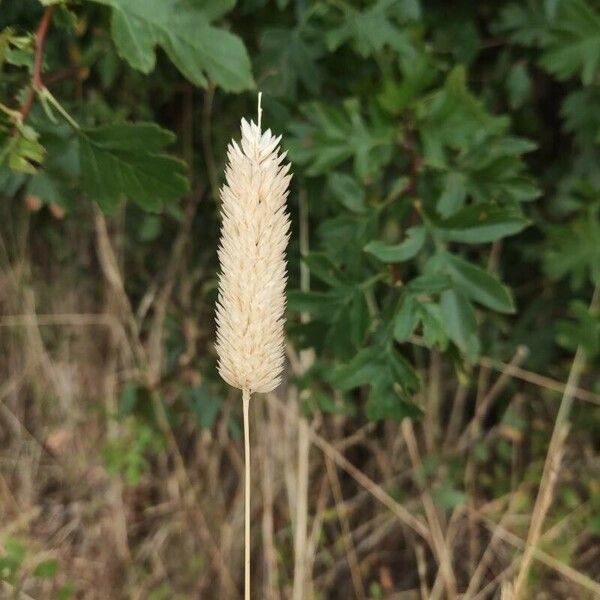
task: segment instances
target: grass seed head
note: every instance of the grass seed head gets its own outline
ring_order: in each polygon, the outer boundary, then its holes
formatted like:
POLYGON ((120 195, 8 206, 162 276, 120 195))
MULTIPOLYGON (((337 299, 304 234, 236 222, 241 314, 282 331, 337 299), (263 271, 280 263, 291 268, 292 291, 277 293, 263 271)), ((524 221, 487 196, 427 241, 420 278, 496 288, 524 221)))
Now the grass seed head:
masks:
POLYGON ((259 107, 259 123, 241 121, 241 142, 232 141, 228 148, 228 163, 225 174, 226 181, 221 190, 222 229, 218 253, 220 264, 219 291, 216 311, 218 368, 223 379, 234 387, 262 393, 270 391, 279 384, 284 361, 284 318, 287 275, 285 253, 289 237, 290 221, 286 206, 290 179, 289 164, 284 164, 285 154, 280 151, 281 137, 274 136, 270 130, 261 132, 259 107))

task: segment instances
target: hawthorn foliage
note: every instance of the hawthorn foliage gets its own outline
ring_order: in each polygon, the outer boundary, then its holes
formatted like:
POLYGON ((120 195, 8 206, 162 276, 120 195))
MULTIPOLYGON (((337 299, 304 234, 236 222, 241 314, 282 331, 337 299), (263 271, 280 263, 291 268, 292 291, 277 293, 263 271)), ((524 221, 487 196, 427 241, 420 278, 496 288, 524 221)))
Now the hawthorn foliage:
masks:
MULTIPOLYGON (((589 360, 599 358, 599 316, 586 310, 592 288, 600 282, 600 182, 598 175, 600 128, 600 4, 592 0, 505 2, 423 2, 414 0, 94 0, 3 0, 0 6, 0 192, 8 203, 27 196, 65 210, 67 219, 85 218, 92 202, 109 214, 125 211, 130 226, 126 243, 143 267, 127 280, 131 297, 141 296, 149 270, 158 268, 175 226, 187 217, 181 205, 200 188, 204 201, 193 222, 197 263, 212 274, 201 315, 211 315, 216 265, 217 193, 227 143, 240 116, 254 113, 258 88, 264 92, 265 123, 283 135, 295 176, 291 201, 296 228, 290 257, 289 334, 296 348, 314 347, 317 360, 297 382, 309 407, 328 411, 363 412, 370 419, 400 419, 422 413, 415 396, 422 384, 416 366, 423 354, 416 343, 443 353, 463 380, 482 353, 508 358, 520 342, 532 349, 529 366, 551 370, 563 351, 585 344, 589 360), (310 238, 309 253, 300 257, 299 228, 310 238), (310 272, 310 289, 300 289, 300 262, 310 272), (192 123, 181 117, 187 101, 192 103, 192 123), (333 389, 341 392, 342 403, 331 400, 333 389)), ((184 397, 201 424, 213 423, 219 401, 199 390, 184 397)), ((184 350, 177 332, 184 324, 174 321, 168 341, 172 363, 184 350)), ((198 363, 208 381, 214 376, 210 352, 198 363)))

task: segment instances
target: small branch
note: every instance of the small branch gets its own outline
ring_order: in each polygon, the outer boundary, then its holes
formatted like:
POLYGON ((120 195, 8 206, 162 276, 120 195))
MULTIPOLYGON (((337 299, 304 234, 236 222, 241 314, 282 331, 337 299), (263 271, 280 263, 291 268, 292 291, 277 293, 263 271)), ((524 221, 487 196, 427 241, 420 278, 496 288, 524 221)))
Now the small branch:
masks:
POLYGON ((26 120, 32 108, 35 97, 39 90, 45 88, 42 77, 44 50, 47 33, 56 7, 56 5, 50 5, 45 10, 39 24, 36 34, 34 62, 33 72, 30 91, 25 101, 20 110, 20 116, 22 121, 26 120))
MULTIPOLYGON (((431 495, 424 484, 421 490, 421 499, 431 535, 432 549, 438 561, 441 577, 445 584, 448 600, 454 600, 457 596, 457 589, 456 578, 453 570, 451 553, 444 536, 439 516, 431 495)), ((415 473, 420 472, 423 467, 412 423, 409 419, 404 419, 401 423, 401 429, 415 473)))
POLYGON ((360 566, 352 538, 352 533, 347 513, 347 509, 344 503, 341 485, 335 467, 331 458, 326 455, 325 460, 326 469, 335 501, 335 508, 340 525, 343 533, 342 542, 345 548, 355 595, 358 600, 364 600, 367 598, 362 577, 360 570, 360 566))

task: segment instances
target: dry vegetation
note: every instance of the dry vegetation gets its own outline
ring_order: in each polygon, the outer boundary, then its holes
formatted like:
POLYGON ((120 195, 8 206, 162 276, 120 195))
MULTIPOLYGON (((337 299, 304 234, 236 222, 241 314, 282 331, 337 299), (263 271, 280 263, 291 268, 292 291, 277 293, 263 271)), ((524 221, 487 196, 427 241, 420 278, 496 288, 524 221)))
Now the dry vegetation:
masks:
MULTIPOLYGON (((153 355, 152 341, 164 315, 186 306, 189 286, 186 275, 158 280, 146 309, 130 306, 122 292, 123 257, 119 252, 119 218, 107 221, 96 212, 94 230, 84 235, 73 223, 55 223, 60 236, 72 236, 71 265, 66 269, 53 261, 54 248, 29 239, 29 212, 21 208, 3 224, 1 300, 2 311, 1 462, 1 537, 20 539, 27 550, 18 574, 27 598, 50 598, 62 584, 72 584, 76 598, 238 598, 243 564, 243 449, 228 420, 240 420, 241 405, 233 392, 213 429, 198 431, 188 416, 174 431, 165 417, 156 419, 166 441, 162 449, 149 453, 150 463, 135 486, 121 476, 109 474, 102 449, 115 440, 131 441, 128 419, 115 419, 121 386, 134 375, 162 396, 150 394, 147 403, 173 405, 177 385, 158 379, 155 367, 165 358, 153 355), (38 563, 57 558, 60 570, 49 580, 30 577, 38 563), (78 288, 63 285, 77 274, 78 288)), ((370 423, 354 431, 346 417, 316 415, 307 422, 298 412, 298 392, 290 381, 253 403, 253 584, 259 598, 292 598, 294 582, 303 590, 297 598, 451 598, 458 590, 465 598, 490 598, 519 571, 542 465, 539 444, 552 428, 562 393, 573 394, 578 419, 597 413, 600 396, 585 390, 586 375, 567 393, 563 383, 519 369, 526 352, 518 352, 509 366, 486 359, 463 386, 455 386, 440 355, 415 349, 427 385, 420 400, 427 410, 422 423, 370 423), (466 501, 439 492, 449 476, 431 458, 466 456, 466 501), (493 502, 486 499, 495 479, 510 483, 493 502), (300 547, 294 544, 298 522, 308 524, 300 547), (497 412, 497 399, 509 398, 503 415, 497 412)), ((532 555, 537 598, 594 598, 600 596, 600 541, 582 528, 593 507, 585 501, 599 468, 594 440, 580 433, 569 437, 551 461, 547 497, 554 507, 542 525, 539 549, 532 555), (565 547, 574 564, 559 559, 565 547)), ((204 352, 213 332, 198 327, 188 341, 191 355, 204 352)), ((290 374, 301 371, 305 360, 289 348, 290 374)), ((185 228, 172 252, 186 257, 185 228)), ((180 379, 197 377, 182 362, 177 368, 180 379)), ((8 585, 2 597, 12 598, 8 585)))

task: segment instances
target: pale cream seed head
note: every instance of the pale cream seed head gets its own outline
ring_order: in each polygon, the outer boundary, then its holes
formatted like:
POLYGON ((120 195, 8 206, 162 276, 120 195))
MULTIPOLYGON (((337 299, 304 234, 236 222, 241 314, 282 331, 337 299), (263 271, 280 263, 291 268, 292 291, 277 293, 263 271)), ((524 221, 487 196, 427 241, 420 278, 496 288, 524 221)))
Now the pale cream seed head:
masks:
POLYGON ((242 137, 240 143, 232 141, 228 148, 228 164, 225 171, 226 181, 221 190, 222 210, 222 224, 220 244, 218 252, 220 264, 219 291, 216 311, 218 368, 223 379, 232 386, 254 392, 269 392, 279 384, 284 362, 284 331, 285 291, 287 279, 285 253, 289 236, 290 222, 286 207, 290 179, 289 164, 283 164, 286 155, 279 150, 280 137, 275 137, 270 130, 262 133, 258 124, 241 120, 242 137))

